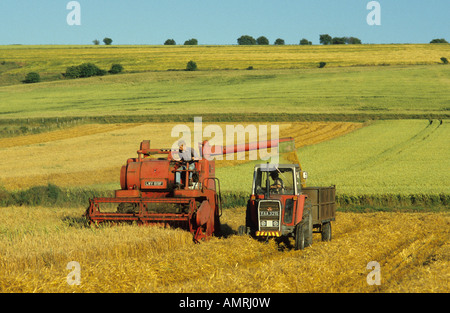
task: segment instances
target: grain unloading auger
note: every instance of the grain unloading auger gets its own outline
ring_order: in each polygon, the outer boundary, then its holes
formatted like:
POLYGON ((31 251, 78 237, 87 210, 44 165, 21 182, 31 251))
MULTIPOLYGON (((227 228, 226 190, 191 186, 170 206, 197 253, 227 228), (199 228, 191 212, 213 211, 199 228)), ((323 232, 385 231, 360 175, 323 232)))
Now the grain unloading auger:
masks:
POLYGON ((281 142, 293 142, 293 138, 284 138, 276 140, 270 140, 224 147, 220 146, 210 146, 207 140, 199 144, 200 158, 194 162, 195 167, 190 167, 185 163, 176 160, 176 153, 172 154, 171 149, 151 149, 149 140, 142 141, 136 157, 128 159, 126 165, 122 166, 120 174, 121 189, 115 191, 115 197, 90 199, 90 204, 84 215, 91 224, 127 222, 134 222, 138 224, 158 225, 183 228, 193 233, 195 242, 220 234, 220 219, 222 208, 219 179, 215 175, 215 161, 211 158, 217 155, 278 147, 281 142), (181 177, 181 184, 176 184, 176 176, 178 172, 181 177))

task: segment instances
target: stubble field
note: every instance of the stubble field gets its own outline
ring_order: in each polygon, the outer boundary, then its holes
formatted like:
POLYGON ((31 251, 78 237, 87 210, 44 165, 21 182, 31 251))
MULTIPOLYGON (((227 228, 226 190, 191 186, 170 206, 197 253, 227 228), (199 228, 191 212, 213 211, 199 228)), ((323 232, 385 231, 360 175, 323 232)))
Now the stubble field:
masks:
POLYGON ((333 238, 331 242, 320 242, 320 235, 314 235, 313 245, 305 250, 294 251, 289 243, 259 242, 249 237, 236 235, 237 229, 245 220, 245 208, 225 209, 222 219, 224 236, 199 244, 194 244, 190 233, 184 231, 154 227, 124 226, 93 228, 85 227, 79 217, 83 209, 53 209, 38 207, 13 207, 2 209, 0 251, 0 292, 182 292, 219 293, 250 292, 255 293, 320 292, 450 292, 449 277, 450 254, 449 237, 450 215, 446 213, 403 213, 399 212, 353 213, 338 212, 336 220, 333 224, 333 238), (380 264, 380 285, 368 285, 367 278, 372 269, 365 268, 371 260, 380 264), (74 274, 65 266, 73 260, 80 264, 80 285, 68 285, 74 274))

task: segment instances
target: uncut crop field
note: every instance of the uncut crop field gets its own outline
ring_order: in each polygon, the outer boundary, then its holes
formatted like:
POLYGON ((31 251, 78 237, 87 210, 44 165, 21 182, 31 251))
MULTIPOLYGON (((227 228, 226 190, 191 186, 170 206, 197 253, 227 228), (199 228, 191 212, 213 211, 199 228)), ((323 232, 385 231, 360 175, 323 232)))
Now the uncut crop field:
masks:
POLYGON ((103 69, 109 69, 113 63, 121 63, 127 72, 164 71, 171 70, 184 70, 188 61, 194 60, 201 70, 245 69, 251 66, 256 69, 292 69, 317 67, 319 62, 327 62, 327 66, 354 66, 432 64, 440 63, 440 58, 449 54, 450 48, 446 45, 414 44, 416 45, 356 45, 334 46, 162 46, 15 46, 0 46, 0 85, 20 81, 19 77, 31 71, 39 72, 51 79, 58 79, 68 66, 76 65, 86 62, 94 63, 103 69))
MULTIPOLYGON (((450 180, 449 173, 446 169, 450 168, 450 147, 449 143, 450 133, 450 125, 447 120, 441 121, 435 120, 430 124, 430 120, 394 120, 392 121, 377 121, 346 135, 316 144, 301 147, 296 151, 303 169, 308 172, 307 184, 311 186, 323 186, 336 185, 337 193, 352 195, 371 194, 450 194, 450 180)), ((221 178, 223 188, 235 191, 243 191, 250 192, 252 178, 250 174, 255 162, 229 168, 218 169, 217 176, 221 178), (240 180, 234 180, 238 175, 240 180)))
MULTIPOLYGON (((88 124, 39 134, 0 139, 0 148, 2 152, 3 161, 0 165, 1 172, 0 185, 8 189, 23 189, 28 187, 50 183, 65 187, 102 186, 106 188, 115 189, 119 187, 119 178, 120 168, 128 158, 135 157, 141 141, 150 139, 152 148, 171 148, 172 144, 178 140, 178 133, 171 137, 172 129, 178 124, 174 123, 148 123, 146 124, 88 124), (21 155, 21 162, 16 162, 16 155, 21 155)), ((333 122, 304 122, 302 123, 285 123, 275 124, 279 127, 280 137, 295 137, 298 147, 308 144, 313 144, 346 134, 362 127, 363 123, 333 122)), ((229 167, 243 162, 222 160, 218 162, 217 167, 229 167)), ((232 138, 226 137, 226 129, 227 123, 216 123, 224 131, 223 142, 218 144, 222 145, 232 138)), ((266 125, 270 135, 272 124, 259 123, 255 126, 266 125)), ((245 139, 249 141, 257 141, 258 137, 245 139)), ((193 130, 193 122, 186 125, 193 130)), ((266 135, 260 132, 258 136, 266 135)), ((204 127, 211 125, 205 123, 204 127)), ((241 125, 247 126, 248 122, 241 125)))
POLYGON ((85 227, 79 217, 84 209, 66 209, 35 207, 11 207, 2 209, 0 225, 0 292, 195 292, 206 293, 263 292, 267 293, 298 292, 449 292, 449 270, 450 260, 449 233, 450 215, 446 213, 402 213, 398 212, 360 213, 338 213, 333 226, 333 238, 331 242, 320 242, 320 236, 314 235, 313 245, 305 250, 293 251, 290 241, 278 244, 272 240, 267 243, 259 242, 246 236, 236 236, 237 227, 245 222, 245 208, 226 209, 221 220, 225 237, 217 237, 197 245, 192 242, 192 235, 185 231, 154 227, 124 226, 93 228, 85 227), (366 269, 368 262, 377 261, 380 266, 380 285, 368 285, 367 280, 370 270, 366 269), (72 279, 71 270, 66 269, 67 264, 73 261, 80 263, 80 285, 68 285, 68 277, 72 279))
POLYGON ((379 116, 395 117, 416 115, 423 116, 433 115, 448 116, 450 97, 450 74, 446 66, 441 65, 363 67, 280 70, 168 72, 155 72, 112 75, 72 80, 65 80, 35 84, 20 84, 9 86, 0 86, 0 112, 2 119, 16 119, 19 123, 23 118, 101 117, 113 115, 122 117, 122 122, 127 122, 126 116, 146 116, 154 121, 158 116, 165 115, 181 116, 188 114, 201 116, 206 113, 218 120, 227 118, 225 114, 238 114, 241 119, 253 114, 284 114, 285 118, 294 113, 301 118, 305 115, 312 114, 317 116, 315 120, 330 114, 345 121, 353 121, 345 115, 356 114, 361 116, 357 121, 362 121, 379 116))
MULTIPOLYGON (((448 156, 450 153, 448 141, 450 130, 447 120, 435 120, 430 124, 430 120, 393 120, 367 123, 321 122, 279 123, 280 137, 291 136, 295 138, 299 160, 302 167, 309 174, 307 184, 311 186, 325 186, 336 184, 338 194, 358 195, 363 194, 449 194, 450 190, 448 171, 443 170, 450 167, 448 156)), ((119 178, 120 168, 129 157, 134 157, 141 141, 149 138, 153 147, 167 148, 178 139, 169 136, 175 123, 152 124, 110 124, 84 125, 40 134, 0 139, 0 147, 4 157, 1 167, 0 185, 9 190, 25 189, 34 186, 52 183, 62 187, 84 187, 111 190, 119 188, 119 178), (16 162, 17 155, 21 155, 21 162, 16 162)), ((250 192, 253 167, 259 161, 250 161, 247 154, 244 161, 217 161, 216 175, 221 181, 222 191, 250 192)), ((216 123, 225 131, 227 123, 216 123)), ((257 138, 247 138, 251 142, 257 138)), ((225 135, 222 143, 226 143, 225 135)), ((191 124, 186 125, 193 128, 191 124)))

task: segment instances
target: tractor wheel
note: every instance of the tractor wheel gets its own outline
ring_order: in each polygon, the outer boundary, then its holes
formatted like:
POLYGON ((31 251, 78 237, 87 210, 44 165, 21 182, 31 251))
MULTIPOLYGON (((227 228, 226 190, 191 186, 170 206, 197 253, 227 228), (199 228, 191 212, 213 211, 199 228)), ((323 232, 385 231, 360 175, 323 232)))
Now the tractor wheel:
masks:
POLYGON ((295 250, 303 250, 305 247, 305 236, 304 227, 303 223, 300 223, 296 226, 295 231, 295 250))
POLYGON ((322 225, 322 229, 321 233, 322 237, 322 241, 330 241, 332 237, 331 224, 332 223, 328 222, 322 225))
POLYGON ((302 219, 304 223, 305 239, 305 247, 308 247, 312 245, 313 237, 313 227, 311 211, 308 208, 304 213, 302 219))
POLYGON ((312 217, 309 209, 304 211, 303 217, 301 222, 296 226, 295 231, 295 250, 303 250, 303 249, 312 245, 312 232, 313 228, 312 221, 312 217))

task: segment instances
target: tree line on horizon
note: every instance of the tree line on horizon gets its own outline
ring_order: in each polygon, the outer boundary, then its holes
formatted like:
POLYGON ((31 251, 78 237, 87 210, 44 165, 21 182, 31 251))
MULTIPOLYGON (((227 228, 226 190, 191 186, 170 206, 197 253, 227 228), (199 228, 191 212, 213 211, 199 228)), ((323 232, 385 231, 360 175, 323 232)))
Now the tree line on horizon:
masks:
MULTIPOLYGON (((330 44, 360 44, 362 43, 360 39, 353 37, 332 37, 327 34, 325 35, 320 35, 320 42, 325 45, 330 44)), ((237 39, 238 45, 269 45, 270 43, 268 38, 264 36, 260 36, 256 39, 249 35, 243 35, 237 39)), ((184 41, 184 45, 198 45, 198 40, 194 38, 184 41)), ((302 38, 299 43, 299 45, 312 45, 312 42, 305 38, 302 38)), ((285 45, 285 41, 281 38, 277 38, 273 44, 276 45, 285 45)), ((176 45, 175 39, 167 39, 164 43, 164 45, 176 45)))
MULTIPOLYGON (((362 44, 362 42, 359 38, 353 37, 333 37, 328 34, 321 34, 319 37, 320 44, 325 45, 350 44, 362 44)), ((243 35, 237 39, 238 45, 269 45, 270 43, 267 37, 263 36, 259 36, 257 39, 249 35, 243 35)), ((198 40, 194 38, 185 41, 183 45, 198 45, 198 40)), ((430 41, 430 44, 445 43, 449 43, 443 38, 439 39, 434 39, 430 41)), ((302 38, 299 43, 299 45, 312 45, 312 42, 305 38, 302 38)), ((285 45, 285 41, 281 38, 277 38, 272 45, 285 45)), ((167 39, 164 43, 164 45, 176 45, 176 41, 173 39, 167 39)), ((105 37, 103 41, 105 45, 111 45, 113 41, 111 38, 105 37)), ((97 39, 93 40, 94 45, 99 45, 100 41, 97 39)))
MULTIPOLYGON (((321 34, 319 37, 320 44, 325 45, 352 44, 362 44, 362 42, 359 38, 351 36, 349 37, 346 36, 342 37, 333 37, 328 34, 321 34)), ((270 43, 267 37, 261 36, 255 39, 254 37, 247 35, 243 35, 237 39, 238 45, 269 45, 270 43)), ((184 45, 198 45, 198 40, 194 38, 188 40, 184 42, 184 45)), ((439 39, 434 39, 429 42, 430 44, 441 43, 449 43, 443 38, 439 39)), ((312 42, 305 38, 302 38, 299 43, 299 45, 312 45, 312 42)), ((285 41, 281 38, 277 38, 272 45, 285 45, 285 41)), ((164 45, 176 45, 175 39, 167 39, 164 43, 164 45)))

